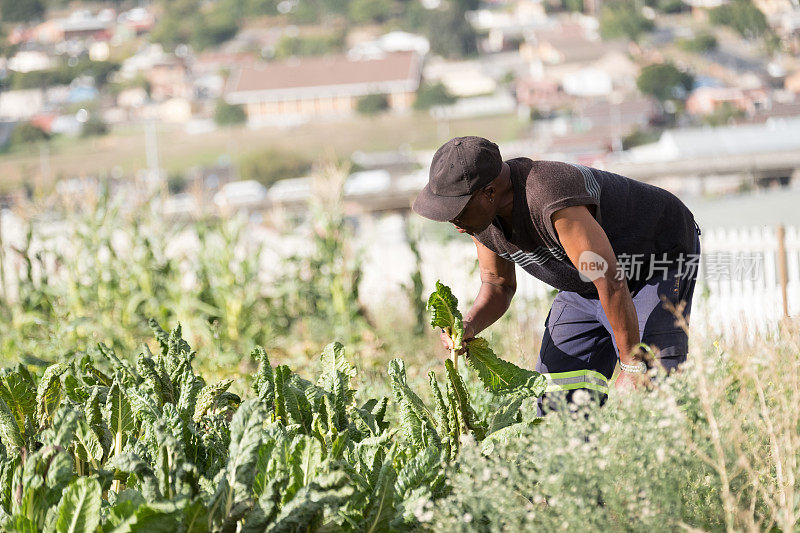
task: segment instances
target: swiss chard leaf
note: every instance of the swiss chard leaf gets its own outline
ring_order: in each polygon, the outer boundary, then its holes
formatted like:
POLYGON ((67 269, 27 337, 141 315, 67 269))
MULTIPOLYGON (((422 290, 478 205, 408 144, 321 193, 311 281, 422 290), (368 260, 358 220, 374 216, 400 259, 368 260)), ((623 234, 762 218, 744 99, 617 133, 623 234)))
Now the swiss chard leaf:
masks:
POLYGON ((540 396, 546 390, 546 379, 541 373, 521 368, 507 361, 500 359, 491 349, 485 339, 480 337, 468 342, 467 364, 474 369, 487 390, 497 394, 517 394, 524 397, 531 396, 540 396))
POLYGON ((431 316, 430 321, 431 326, 435 328, 440 327, 452 337, 455 348, 460 350, 464 332, 463 325, 463 318, 458 308, 458 301, 449 287, 438 281, 436 283, 436 289, 429 297, 427 304, 427 309, 431 316))
POLYGON ((95 479, 86 477, 77 477, 65 490, 58 507, 58 517, 55 530, 59 533, 93 533, 98 527, 100 520, 101 496, 101 487, 95 479))

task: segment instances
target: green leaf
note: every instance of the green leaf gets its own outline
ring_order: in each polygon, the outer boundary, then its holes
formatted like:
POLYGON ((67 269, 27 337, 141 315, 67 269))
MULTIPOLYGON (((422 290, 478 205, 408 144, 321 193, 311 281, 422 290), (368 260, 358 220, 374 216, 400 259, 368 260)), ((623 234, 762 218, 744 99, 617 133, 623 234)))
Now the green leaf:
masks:
POLYGON ((384 531, 388 530, 388 526, 394 514, 395 486, 397 479, 397 474, 393 466, 393 454, 389 453, 380 468, 377 480, 364 511, 364 519, 361 525, 361 531, 367 532, 384 531))
POLYGON ((183 372, 180 378, 179 385, 178 401, 177 406, 182 418, 187 422, 193 418, 197 403, 198 397, 204 386, 204 382, 192 372, 190 368, 186 368, 183 372))
POLYGON ((452 387, 459 411, 466 426, 474 433, 477 440, 482 440, 485 436, 486 428, 480 421, 477 415, 471 405, 468 392, 461 377, 456 371, 452 360, 446 359, 445 365, 452 387))
POLYGON ((273 369, 265 350, 261 347, 257 347, 252 351, 251 356, 259 361, 259 366, 253 382, 253 387, 255 392, 268 409, 272 409, 275 398, 275 381, 273 369))
POLYGON ((250 497, 252 493, 261 442, 262 429, 267 418, 265 410, 258 400, 253 399, 243 403, 237 411, 231 422, 231 437, 227 464, 225 468, 224 479, 214 496, 209 513, 215 521, 223 520, 229 515, 236 504, 250 497))
POLYGON ((517 422, 516 418, 524 398, 520 396, 516 396, 508 399, 500 408, 496 410, 492 418, 487 434, 491 434, 517 422))
POLYGON ((321 367, 322 373, 318 380, 316 385, 333 395, 335 413, 338 428, 343 429, 347 424, 347 410, 353 403, 356 390, 350 389, 350 379, 356 376, 356 369, 346 360, 344 347, 341 343, 335 342, 325 346, 321 356, 321 367))
POLYGON ((249 513, 245 519, 241 533, 260 533, 266 530, 269 523, 273 521, 279 510, 280 495, 280 491, 283 479, 271 479, 261 494, 253 510, 249 513))
POLYGON ((101 487, 95 479, 86 477, 79 477, 69 484, 64 492, 58 507, 58 517, 55 530, 59 533, 75 533, 79 532, 92 533, 97 529, 100 521, 101 495, 101 487))
POLYGON ((428 374, 431 388, 433 392, 433 396, 435 403, 435 409, 437 421, 437 431, 441 439, 442 444, 448 457, 450 456, 453 446, 450 436, 452 431, 448 414, 448 408, 445 402, 434 372, 430 371, 428 374))
POLYGON ((123 445, 128 435, 135 427, 135 421, 132 409, 126 395, 119 382, 115 379, 108 393, 108 397, 106 403, 106 418, 109 430, 113 436, 115 445, 115 454, 120 453, 123 445))
POLYGON ((487 436, 481 444, 481 450, 483 454, 491 454, 494 448, 497 443, 506 443, 512 440, 516 440, 527 434, 531 429, 541 423, 543 419, 539 418, 533 420, 516 423, 503 428, 487 436))
POLYGON ((294 423, 300 424, 306 432, 310 432, 313 419, 312 407, 302 390, 290 384, 283 380, 283 396, 285 400, 286 411, 290 420, 294 423))
POLYGON ((7 449, 11 451, 25 447, 25 441, 21 433, 13 414, 4 400, 0 397, 0 438, 7 449))
POLYGON ((186 506, 183 512, 183 521, 184 531, 187 533, 208 533, 208 509, 202 500, 198 499, 186 506))
POLYGON ((161 377, 153 360, 143 354, 139 354, 137 361, 137 371, 144 380, 144 386, 148 391, 157 401, 157 406, 160 407, 165 402, 164 393, 164 388, 161 377))
POLYGON ((286 401, 285 390, 289 376, 291 372, 287 365, 279 365, 275 370, 275 391, 274 410, 275 418, 280 420, 285 424, 289 423, 286 411, 286 401))
MULTIPOLYGON (((116 533, 170 533, 181 530, 181 519, 185 518, 185 511, 181 512, 182 503, 173 502, 145 503, 140 496, 136 498, 122 498, 109 510, 109 514, 104 524, 104 531, 116 533)), ((195 531, 207 532, 207 523, 205 529, 197 529, 197 525, 193 523, 195 531)), ((121 494, 130 493, 127 489, 121 494)), ((193 531, 187 527, 184 531, 193 531)), ((194 508, 197 504, 202 502, 196 502, 194 508)))
POLYGON ((168 352, 169 348, 169 335, 158 323, 154 318, 150 318, 148 322, 149 326, 153 332, 159 344, 162 356, 166 356, 168 352))
POLYGON ((430 323, 433 328, 439 327, 443 329, 450 335, 454 342, 455 348, 460 350, 464 332, 463 327, 462 316, 458 308, 458 301, 449 287, 438 281, 436 283, 436 289, 429 297, 427 304, 427 309, 431 316, 430 323))
POLYGON ((21 434, 25 435, 26 422, 26 418, 35 416, 36 412, 36 392, 32 383, 24 376, 16 372, 12 372, 4 377, 0 386, 0 396, 6 403, 17 422, 21 434))
POLYGON ((104 450, 101 441, 86 421, 80 419, 75 434, 75 454, 83 461, 88 462, 95 461, 96 465, 100 463, 104 454, 104 450))
POLYGON ((66 363, 57 363, 48 367, 45 371, 39 383, 36 400, 37 406, 37 416, 40 427, 47 427, 53 414, 57 408, 61 401, 62 386, 60 377, 70 366, 66 363))
POLYGON ((428 447, 421 453, 415 454, 402 468, 398 473, 395 488, 398 497, 402 500, 407 498, 414 489, 421 486, 429 485, 440 473, 440 466, 441 458, 439 450, 435 447, 428 447))
POLYGON ((460 435, 463 429, 467 427, 463 417, 463 413, 458 407, 458 403, 452 383, 449 379, 446 383, 446 395, 448 407, 448 424, 450 429, 451 457, 456 455, 460 446, 460 435))
POLYGON ((280 513, 272 524, 265 530, 271 533, 303 531, 313 531, 318 529, 325 509, 335 510, 346 503, 353 495, 353 489, 346 474, 340 470, 335 470, 319 477, 308 486, 304 487, 282 508, 280 513))
POLYGON ((303 485, 307 485, 316 476, 317 470, 322 462, 322 446, 317 439, 303 435, 301 438, 306 442, 302 449, 300 467, 304 475, 303 485))
POLYGON ((434 439, 438 441, 438 436, 435 431, 435 420, 432 414, 419 397, 407 384, 404 362, 397 358, 389 362, 389 372, 391 379, 391 383, 396 402, 399 404, 401 413, 401 425, 410 441, 417 447, 421 448, 426 446, 425 437, 426 433, 435 435, 434 439))
MULTIPOLYGON (((68 398, 75 403, 83 403, 89 397, 89 393, 85 390, 84 386, 76 377, 71 374, 67 374, 64 379, 65 391, 68 398)), ((35 392, 34 394, 34 410, 35 408, 35 392)))
POLYGON ((517 394, 523 397, 534 396, 541 396, 547 387, 546 378, 541 374, 534 371, 523 369, 507 361, 500 359, 491 349, 485 339, 479 337, 468 343, 467 363, 475 371, 487 390, 499 394, 517 394))
POLYGON ((193 419, 195 423, 199 423, 204 416, 215 407, 217 402, 220 397, 230 386, 234 380, 232 379, 225 379, 215 384, 205 386, 200 392, 197 398, 193 419))

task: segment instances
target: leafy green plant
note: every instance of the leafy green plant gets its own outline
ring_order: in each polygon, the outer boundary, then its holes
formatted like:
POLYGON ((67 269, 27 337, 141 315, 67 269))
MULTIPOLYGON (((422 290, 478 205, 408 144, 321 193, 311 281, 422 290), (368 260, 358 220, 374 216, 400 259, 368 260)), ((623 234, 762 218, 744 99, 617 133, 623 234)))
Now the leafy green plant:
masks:
MULTIPOLYGON (((154 354, 146 344, 133 363, 118 357, 114 349, 102 344, 87 354, 79 354, 48 367, 38 380, 22 365, 2 371, 0 382, 0 526, 6 529, 69 531, 183 529, 190 531, 292 531, 325 528, 365 531, 408 530, 419 524, 414 512, 418 501, 441 498, 449 492, 444 467, 458 456, 464 437, 484 442, 502 441, 510 428, 531 425, 522 421, 521 402, 544 391, 535 374, 499 360, 484 341, 471 344, 473 367, 486 388, 503 403, 490 419, 480 416, 472 404, 466 384, 450 360, 446 361, 446 378, 443 390, 432 371, 428 374, 435 405, 430 409, 408 384, 403 360, 395 358, 388 367, 398 423, 389 416, 390 398, 371 398, 359 404, 352 384, 357 374, 340 343, 331 343, 321 352, 317 381, 304 379, 282 364, 273 367, 264 349, 256 348, 250 356, 259 362, 246 400, 229 391, 233 379, 209 383, 192 369, 197 354, 183 338, 180 325, 167 334, 154 319, 149 321, 158 347, 154 354)), ((457 315, 455 299, 437 304, 440 314, 457 315)), ((449 288, 439 284, 438 293, 449 293, 449 288)))

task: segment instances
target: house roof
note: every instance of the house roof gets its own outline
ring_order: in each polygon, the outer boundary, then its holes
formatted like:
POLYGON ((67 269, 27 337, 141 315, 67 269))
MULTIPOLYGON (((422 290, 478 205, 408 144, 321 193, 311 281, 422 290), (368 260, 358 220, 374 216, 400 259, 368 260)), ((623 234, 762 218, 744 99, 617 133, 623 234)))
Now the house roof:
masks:
POLYGON ((279 62, 258 63, 253 65, 243 65, 236 69, 230 79, 227 92, 229 103, 240 103, 275 96, 285 96, 300 97, 304 91, 316 93, 327 90, 340 94, 366 94, 370 92, 387 91, 392 87, 417 90, 421 70, 421 58, 414 52, 386 53, 382 58, 372 59, 352 60, 343 55, 296 59, 279 62))
POLYGON ((627 152, 626 160, 637 162, 650 161, 668 161, 682 159, 710 157, 721 157, 745 154, 792 152, 800 150, 800 117, 772 118, 761 124, 745 124, 733 126, 691 128, 670 130, 663 133, 658 142, 633 148, 627 152))
POLYGON ((577 23, 567 22, 555 27, 550 27, 534 30, 534 41, 542 45, 547 45, 560 54, 562 63, 585 62, 601 59, 607 53, 615 51, 625 51, 627 44, 621 41, 602 41, 577 23))

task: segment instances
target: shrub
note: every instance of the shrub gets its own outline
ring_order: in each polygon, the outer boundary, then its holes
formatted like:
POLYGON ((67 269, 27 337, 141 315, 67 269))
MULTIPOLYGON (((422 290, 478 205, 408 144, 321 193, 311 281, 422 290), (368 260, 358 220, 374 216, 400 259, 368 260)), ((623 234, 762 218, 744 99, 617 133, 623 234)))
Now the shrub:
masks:
POLYGON ((324 55, 340 51, 344 43, 344 33, 339 33, 332 35, 297 37, 283 36, 275 47, 274 59, 282 59, 294 56, 315 56, 324 55))
POLYGON ((515 439, 496 445, 488 454, 478 446, 463 447, 457 462, 448 469, 453 492, 446 498, 418 506, 431 531, 548 531, 565 530, 614 531, 740 530, 793 531, 797 529, 797 500, 786 496, 800 489, 797 468, 800 452, 797 436, 800 407, 800 352, 796 349, 797 328, 785 328, 777 345, 766 340, 732 350, 710 343, 691 355, 682 373, 661 381, 653 392, 612 396, 603 409, 576 408, 547 416, 542 424, 530 428, 515 439))
POLYGON ((22 122, 24 123, 17 124, 12 132, 10 145, 15 146, 36 143, 42 141, 47 141, 50 137, 47 132, 29 122, 22 122))
POLYGON ((224 100, 220 100, 217 104, 214 116, 215 123, 222 126, 240 124, 245 122, 247 118, 243 105, 228 104, 224 100))
POLYGON ((717 49, 717 38, 712 34, 707 32, 703 32, 690 39, 682 39, 677 42, 679 47, 687 51, 701 53, 711 51, 717 49))
POLYGON ((293 152, 283 151, 272 148, 250 153, 243 157, 239 163, 239 172, 242 179, 253 179, 268 187, 279 179, 299 177, 306 175, 311 171, 312 163, 310 159, 293 152))
POLYGON ((451 104, 457 99, 450 94, 445 86, 440 82, 435 84, 431 84, 421 85, 417 93, 416 99, 413 105, 414 108, 420 110, 427 110, 434 106, 451 104))
POLYGON ((623 150, 627 150, 634 147, 655 142, 659 139, 661 132, 658 130, 648 130, 638 128, 623 138, 622 143, 623 150))
POLYGON ((358 113, 365 115, 374 115, 386 111, 389 107, 388 97, 383 94, 370 94, 360 98, 357 102, 356 109, 358 113))
POLYGON ((81 131, 81 137, 101 136, 104 135, 108 132, 108 126, 102 119, 96 116, 96 114, 92 114, 92 116, 85 122, 81 131))

